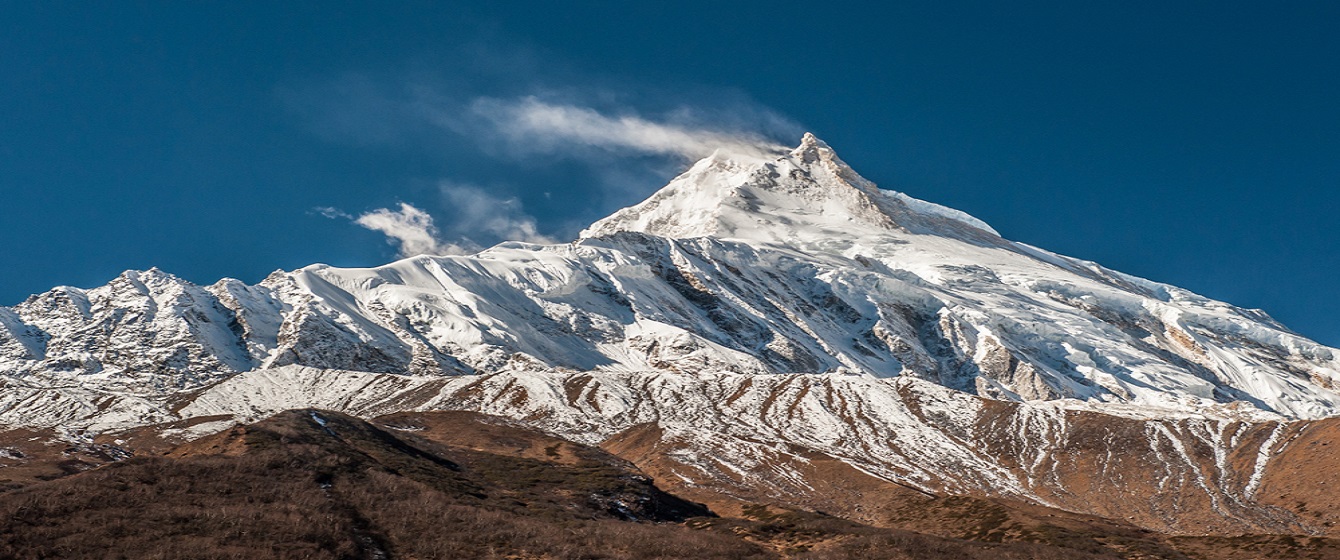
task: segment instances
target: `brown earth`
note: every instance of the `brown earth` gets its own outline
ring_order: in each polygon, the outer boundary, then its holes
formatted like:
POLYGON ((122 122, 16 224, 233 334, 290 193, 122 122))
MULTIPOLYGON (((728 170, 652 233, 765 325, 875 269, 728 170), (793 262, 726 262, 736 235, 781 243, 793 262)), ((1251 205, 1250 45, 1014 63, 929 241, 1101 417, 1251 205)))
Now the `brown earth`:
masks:
MULTIPOLYGON (((1122 558, 1265 559, 1340 558, 1340 539, 1311 535, 1244 534, 1182 535, 1154 532, 1121 518, 1107 518, 1005 499, 968 496, 936 495, 874 477, 830 456, 793 446, 769 467, 799 472, 803 485, 774 480, 765 488, 743 483, 728 472, 704 472, 701 465, 689 465, 677 460, 690 444, 676 442, 655 425, 643 425, 628 430, 606 441, 602 447, 633 462, 670 492, 705 504, 724 515, 748 517, 760 507, 797 511, 821 512, 871 526, 915 531, 924 534, 981 542, 1027 542, 1122 558), (788 454, 793 459, 781 465, 788 454)), ((1337 497, 1316 483, 1336 471, 1322 465, 1340 465, 1340 457, 1318 456, 1331 451, 1330 434, 1315 425, 1306 432, 1319 443, 1300 437, 1275 462, 1292 465, 1294 473, 1264 481, 1261 491, 1306 496, 1332 515, 1340 510, 1337 497)), ((1080 468, 1099 446, 1081 439, 1067 456, 1053 460, 1069 465, 1071 480, 1086 475, 1080 468)), ((1152 476, 1137 477, 1151 467, 1133 471, 1131 485, 1156 485, 1152 476)), ((1136 423, 1120 421, 1104 430, 1130 430, 1136 423)), ((1099 501, 1115 508, 1122 496, 1102 496, 1099 501)), ((1177 497, 1159 496, 1154 497, 1178 504, 1177 497)), ((1203 511, 1191 510, 1190 515, 1207 515, 1203 511)), ((1094 491, 1111 491, 1097 486, 1094 491)))
POLYGON ((1271 468, 1265 471, 1256 495, 1258 501, 1296 512, 1311 525, 1325 528, 1328 535, 1340 537, 1340 419, 1328 419, 1320 421, 1297 423, 1278 438, 1280 444, 1287 444, 1271 462, 1271 468))
MULTIPOLYGON (((333 412, 304 410, 289 412, 171 448, 151 433, 122 434, 112 442, 141 445, 140 456, 124 460, 121 447, 47 445, 55 434, 8 432, 0 446, 22 455, 0 473, 20 474, 0 496, 0 558, 28 558, 929 558, 933 559, 1164 558, 1171 559, 1340 558, 1340 540, 1305 536, 1171 537, 1112 520, 1004 500, 934 495, 875 478, 829 456, 792 448, 810 489, 788 494, 708 481, 689 483, 677 475, 687 467, 673 461, 675 446, 654 426, 637 427, 606 442, 603 450, 567 441, 500 418, 462 412, 398 413, 367 422, 333 412), (81 462, 78 468, 59 466, 73 459, 81 462)), ((1310 427, 1288 449, 1321 454, 1330 432, 1310 427)), ((1260 491, 1300 496, 1304 485, 1269 479, 1260 491)))
POLYGON ((83 442, 71 442, 50 430, 14 429, 0 432, 0 491, 15 489, 38 482, 57 479, 96 468, 101 465, 130 457, 133 453, 126 448, 112 443, 87 441, 83 442))

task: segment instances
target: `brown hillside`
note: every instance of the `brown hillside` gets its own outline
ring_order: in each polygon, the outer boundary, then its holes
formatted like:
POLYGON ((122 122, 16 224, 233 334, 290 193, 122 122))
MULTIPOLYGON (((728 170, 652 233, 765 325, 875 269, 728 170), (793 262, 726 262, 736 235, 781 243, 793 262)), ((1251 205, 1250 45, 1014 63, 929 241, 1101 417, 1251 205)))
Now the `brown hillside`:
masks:
MULTIPOLYGON (((0 493, 0 558, 330 558, 422 559, 433 558, 638 559, 642 558, 953 559, 1143 559, 1336 558, 1340 546, 1328 539, 1268 535, 1233 538, 1169 538, 1120 523, 1032 506, 973 498, 932 496, 870 477, 833 459, 802 450, 816 491, 802 503, 723 486, 689 486, 674 476, 673 444, 661 441, 659 431, 645 427, 609 441, 603 450, 571 442, 494 417, 458 412, 400 413, 367 422, 333 412, 300 409, 181 445, 167 453, 65 470, 29 455, 26 469, 57 477, 0 493), (704 507, 659 490, 643 472, 656 475, 692 499, 708 502, 730 517, 716 517, 704 507)), ((55 450, 37 434, 17 438, 33 449, 55 450)), ((147 450, 163 443, 145 436, 147 450)))

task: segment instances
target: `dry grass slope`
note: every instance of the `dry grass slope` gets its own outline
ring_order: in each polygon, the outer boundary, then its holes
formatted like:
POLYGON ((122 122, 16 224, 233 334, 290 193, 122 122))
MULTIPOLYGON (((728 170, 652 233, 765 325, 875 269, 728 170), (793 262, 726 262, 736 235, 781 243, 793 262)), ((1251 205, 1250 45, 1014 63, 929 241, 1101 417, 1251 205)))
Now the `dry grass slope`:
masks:
POLYGON ((493 558, 574 559, 963 559, 1022 560, 1124 558, 1212 559, 1265 558, 1333 558, 1340 549, 1332 540, 1269 536, 1168 539, 1097 519, 1065 518, 1043 523, 1049 512, 1024 512, 1009 505, 968 498, 898 498, 879 511, 889 515, 881 527, 791 507, 735 503, 731 518, 717 517, 705 507, 664 492, 632 464, 603 450, 559 439, 498 418, 469 413, 401 413, 366 422, 330 411, 290 411, 253 425, 240 426, 157 455, 132 458, 0 493, 0 558, 250 559, 254 558, 361 559, 493 558))

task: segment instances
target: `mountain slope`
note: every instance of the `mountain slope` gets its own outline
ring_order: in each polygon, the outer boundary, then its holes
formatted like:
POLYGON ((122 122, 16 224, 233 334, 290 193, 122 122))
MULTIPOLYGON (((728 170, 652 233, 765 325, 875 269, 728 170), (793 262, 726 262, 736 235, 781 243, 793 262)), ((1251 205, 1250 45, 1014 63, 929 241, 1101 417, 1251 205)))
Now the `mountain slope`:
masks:
MULTIPOLYGON (((929 495, 882 481, 811 452, 802 457, 812 468, 807 478, 829 501, 797 505, 798 496, 737 495, 724 486, 678 486, 730 512, 720 519, 701 506, 666 493, 630 464, 598 449, 525 428, 517 421, 465 412, 398 413, 363 421, 332 411, 306 409, 279 413, 261 422, 237 426, 160 453, 141 447, 137 457, 85 472, 0 493, 0 553, 7 558, 103 558, 111 551, 123 558, 505 558, 798 558, 963 559, 1130 558, 1135 559, 1328 558, 1340 551, 1340 540, 1286 535, 1229 538, 1175 537, 1143 530, 1126 523, 1008 501, 929 495), (858 523, 813 511, 819 503, 850 518, 845 508, 866 506, 866 521, 858 523)), ((672 458, 634 443, 665 440, 640 427, 607 443, 623 456, 672 458)), ((672 470, 659 486, 679 478, 672 470)))
MULTIPOLYGON (((627 449, 654 448, 657 458, 645 460, 618 452, 669 482, 759 501, 765 497, 799 506, 831 500, 814 479, 814 462, 835 461, 861 473, 931 495, 995 496, 1126 520, 1157 531, 1229 534, 1246 532, 1334 534, 1340 513, 1325 484, 1326 473, 1340 467, 1340 455, 1324 455, 1340 421, 1255 422, 1190 415, 1138 418, 1062 408, 1055 403, 1011 403, 982 399, 913 378, 877 378, 846 374, 780 374, 768 375, 587 372, 511 372, 444 378, 289 367, 241 374, 160 410, 164 418, 187 420, 159 429, 165 437, 189 439, 297 406, 341 410, 367 418, 407 410, 468 410, 509 417, 576 442, 616 446, 639 433, 655 433, 655 438, 627 449)), ((104 442, 118 440, 120 414, 113 406, 87 426, 92 433, 107 433, 104 442)), ((852 518, 869 524, 879 521, 850 510, 852 518)), ((839 509, 829 505, 815 508, 835 514, 839 509)))
POLYGON ((272 276, 255 287, 228 280, 203 289, 156 270, 127 273, 98 289, 58 288, 0 312, 0 370, 9 382, 38 388, 76 384, 152 397, 199 387, 238 372, 290 364, 360 371, 440 375, 508 370, 727 371, 745 374, 848 371, 882 377, 913 376, 972 394, 1007 400, 1073 399, 1187 410, 1218 404, 1300 418, 1324 417, 1340 411, 1337 352, 1291 333, 1264 315, 1009 241, 962 213, 880 189, 857 175, 820 141, 808 135, 799 149, 771 161, 712 155, 649 199, 595 224, 574 244, 547 246, 507 243, 471 257, 418 257, 371 269, 337 269, 318 265, 272 276))
MULTIPOLYGON (((575 548, 619 558, 639 557, 635 547, 685 551, 675 557, 768 558, 759 548, 727 537, 652 524, 711 514, 706 509, 662 493, 628 464, 600 451, 561 442, 566 462, 540 461, 490 449, 446 446, 332 412, 306 410, 284 413, 256 425, 240 426, 177 448, 165 457, 136 458, 86 473, 0 495, 0 554, 8 558, 105 558, 110 551, 123 558, 471 558, 554 555, 575 548)), ((543 439, 542 435, 500 425, 492 430, 513 440, 543 439)), ((453 418, 445 422, 468 428, 484 418, 453 418)))
POLYGON ((717 519, 707 509, 662 492, 632 466, 600 450, 528 430, 501 419, 461 413, 398 414, 367 422, 333 412, 308 409, 284 412, 257 424, 240 426, 178 447, 164 456, 135 458, 88 472, 0 494, 0 554, 8 558, 106 558, 109 552, 120 558, 592 558, 754 558, 1010 559, 1117 558, 1100 543, 1108 535, 1131 535, 1157 558, 1184 559, 1158 535, 1142 535, 1128 527, 1094 524, 1087 545, 969 542, 858 524, 826 516, 755 507, 750 518, 717 519))

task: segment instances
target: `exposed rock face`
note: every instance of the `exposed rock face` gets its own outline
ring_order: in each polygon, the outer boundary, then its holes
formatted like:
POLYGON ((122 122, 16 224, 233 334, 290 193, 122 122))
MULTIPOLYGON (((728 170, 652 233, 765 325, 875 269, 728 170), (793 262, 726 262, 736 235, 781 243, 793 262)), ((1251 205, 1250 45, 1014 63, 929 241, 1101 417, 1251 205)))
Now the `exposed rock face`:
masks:
POLYGON ((2 367, 11 378, 35 377, 50 379, 99 379, 105 388, 143 386, 151 389, 172 390, 193 387, 257 365, 243 341, 244 329, 233 309, 228 307, 209 291, 154 269, 143 272, 128 271, 102 287, 91 290, 60 288, 35 296, 4 312, 7 317, 0 335, 0 347, 7 350, 2 367))
MULTIPOLYGON (((820 141, 808 135, 796 150, 770 159, 717 154, 698 163, 651 198, 594 224, 573 244, 546 246, 506 243, 469 257, 417 257, 366 270, 316 266, 274 274, 254 287, 230 279, 202 288, 156 270, 128 273, 90 291, 63 286, 0 312, 0 422, 15 426, 110 430, 201 417, 252 418, 294 407, 315 406, 364 415, 415 409, 467 409, 514 417, 592 444, 641 424, 659 425, 686 478, 724 476, 752 492, 800 476, 775 492, 804 487, 804 476, 770 468, 812 452, 922 491, 1000 495, 1105 515, 1127 515, 1147 526, 1169 529, 1327 530, 1295 506, 1267 496, 1274 460, 1302 421, 1340 414, 1338 352, 1292 333, 1265 315, 1004 239, 967 214, 883 190, 856 174, 820 141)), ((201 435, 228 422, 198 424, 183 435, 201 435)))

